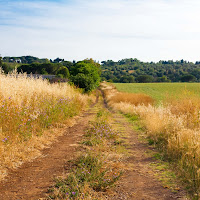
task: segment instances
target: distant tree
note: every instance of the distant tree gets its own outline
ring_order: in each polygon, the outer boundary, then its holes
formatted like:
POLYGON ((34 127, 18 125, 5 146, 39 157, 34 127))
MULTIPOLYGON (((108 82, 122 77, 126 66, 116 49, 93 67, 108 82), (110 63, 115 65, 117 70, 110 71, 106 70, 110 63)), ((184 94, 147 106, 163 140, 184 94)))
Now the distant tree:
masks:
POLYGON ((68 68, 68 70, 72 69, 70 68, 75 64, 69 61, 64 61, 63 60, 62 65, 68 68))
POLYGON ((158 77, 156 82, 172 82, 165 76, 161 76, 163 77, 158 77))
POLYGON ((140 75, 142 76, 138 76, 136 80, 138 81, 136 82, 143 83, 153 82, 153 77, 149 75, 140 75))
POLYGON ((197 78, 199 81, 200 77, 200 69, 196 69, 192 71, 191 74, 197 78))
POLYGON ((57 72, 56 71, 57 75, 62 74, 63 78, 69 78, 70 76, 68 68, 64 66, 62 66, 62 68, 61 66, 57 72))
POLYGON ((195 82, 196 81, 196 77, 190 74, 188 74, 183 76, 179 79, 183 82, 195 82))
POLYGON ((134 83, 135 82, 135 78, 133 76, 129 75, 130 76, 123 76, 120 78, 120 82, 123 83, 134 83))
POLYGON ((59 63, 34 63, 30 64, 23 64, 19 67, 18 67, 17 71, 19 72, 23 71, 21 72, 27 72, 29 75, 30 73, 37 74, 57 74, 57 72, 62 66, 63 68, 63 65, 59 63))
POLYGON ((59 63, 64 61, 64 59, 56 58, 56 60, 55 58, 53 62, 55 63, 59 63))
POLYGON ((30 56, 22 56, 20 57, 4 57, 3 60, 4 62, 15 63, 29 64, 36 63, 46 63, 50 62, 49 60, 45 58, 41 59, 40 59, 36 57, 30 56))
POLYGON ((42 74, 47 75, 48 73, 45 68, 43 68, 40 70, 40 74, 42 74))

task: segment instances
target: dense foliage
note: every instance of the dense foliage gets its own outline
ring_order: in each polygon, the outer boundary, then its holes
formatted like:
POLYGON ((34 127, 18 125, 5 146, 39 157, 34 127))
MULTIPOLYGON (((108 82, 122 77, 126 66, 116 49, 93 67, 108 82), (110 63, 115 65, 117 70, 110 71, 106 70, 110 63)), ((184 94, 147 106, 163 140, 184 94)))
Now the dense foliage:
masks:
POLYGON ((40 63, 45 63, 50 62, 48 59, 44 58, 45 59, 40 59, 36 57, 30 56, 22 56, 20 57, 4 57, 3 60, 4 62, 15 63, 19 63, 30 64, 35 62, 40 63))
POLYGON ((99 64, 95 62, 91 59, 90 60, 86 59, 86 60, 78 62, 71 67, 70 69, 71 79, 74 84, 81 88, 82 88, 87 92, 91 91, 96 88, 99 84, 100 80, 100 73, 101 75, 100 68, 100 64, 99 64))
POLYGON ((78 62, 72 62, 59 58, 52 60, 44 59, 40 59, 36 57, 28 56, 23 56, 21 57, 5 57, 1 60, 3 61, 2 66, 3 70, 7 73, 13 69, 17 67, 19 72, 21 71, 29 73, 47 74, 51 74, 56 75, 61 78, 69 78, 70 76, 74 84, 89 91, 96 86, 99 82, 100 68, 102 69, 102 80, 105 80, 118 83, 132 83, 137 82, 141 83, 150 82, 200 82, 200 62, 196 62, 196 63, 184 61, 185 60, 176 61, 168 60, 170 61, 148 62, 143 62, 136 59, 122 59, 117 62, 111 61, 113 60, 102 61, 102 66, 92 60, 86 60, 78 62))
POLYGON ((62 78, 69 78, 69 72, 68 68, 59 63, 41 63, 43 64, 37 63, 33 63, 31 64, 23 64, 19 67, 17 69, 18 72, 27 72, 29 75, 30 73, 37 74, 52 74, 57 75, 62 78))
POLYGON ((80 88, 84 89, 85 92, 89 92, 96 88, 99 85, 101 72, 100 68, 101 68, 100 64, 97 63, 91 59, 86 59, 82 61, 76 62, 65 61, 64 59, 56 58, 55 60, 41 59, 35 57, 29 56, 23 56, 18 58, 14 57, 4 57, 3 60, 2 69, 3 69, 5 73, 7 73, 16 68, 18 72, 25 72, 28 74, 32 73, 33 74, 51 75, 55 75, 59 78, 63 78, 67 79, 73 83, 80 88))
POLYGON ((123 59, 116 62, 109 60, 102 62, 102 76, 103 80, 107 80, 113 82, 131 83, 136 82, 180 82, 178 81, 187 82, 200 82, 200 62, 193 63, 182 60, 180 61, 160 61, 156 63, 154 62, 142 62, 136 59, 130 59, 123 59))

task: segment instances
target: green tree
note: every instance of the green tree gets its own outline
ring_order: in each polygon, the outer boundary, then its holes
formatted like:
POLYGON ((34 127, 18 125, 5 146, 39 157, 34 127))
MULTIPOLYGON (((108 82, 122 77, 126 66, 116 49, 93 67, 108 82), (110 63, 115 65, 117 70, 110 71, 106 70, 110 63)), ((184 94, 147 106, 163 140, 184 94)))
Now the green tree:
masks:
POLYGON ((70 76, 68 68, 64 66, 62 66, 62 68, 61 66, 57 72, 57 76, 58 74, 62 74, 63 76, 63 78, 69 78, 70 76))
POLYGON ((153 77, 148 75, 140 75, 142 76, 138 76, 136 80, 138 81, 136 82, 143 83, 153 82, 153 77))
POLYGON ((161 76, 163 77, 158 77, 157 80, 157 82, 170 82, 170 80, 165 76, 161 76))
POLYGON ((184 75, 179 79, 183 82, 192 82, 196 81, 196 77, 190 74, 186 74, 188 75, 184 75))
POLYGON ((86 91, 84 92, 89 92, 93 90, 94 88, 95 90, 96 85, 94 79, 90 76, 86 75, 82 73, 78 73, 77 75, 72 77, 72 79, 71 79, 74 84, 80 88, 82 88, 86 91))
POLYGON ((75 65, 71 67, 70 71, 71 77, 72 82, 77 86, 84 89, 86 91, 84 92, 89 92, 98 87, 100 80, 100 76, 101 72, 100 69, 100 65, 91 59, 87 59, 76 63, 75 65))

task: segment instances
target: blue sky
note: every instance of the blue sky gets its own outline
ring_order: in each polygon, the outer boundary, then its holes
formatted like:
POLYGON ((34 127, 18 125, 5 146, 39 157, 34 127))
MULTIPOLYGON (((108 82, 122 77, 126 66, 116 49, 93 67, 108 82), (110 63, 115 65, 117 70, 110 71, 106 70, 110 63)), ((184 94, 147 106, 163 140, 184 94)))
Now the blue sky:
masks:
POLYGON ((185 60, 194 61, 200 60, 200 11, 200 1, 196 0, 59 0, 55 1, 51 0, 34 0, 30 1, 20 0, 0 0, 0 54, 3 56, 14 56, 31 55, 39 57, 53 58, 60 57, 69 60, 81 60, 87 58, 92 58, 100 61, 109 59, 118 60, 124 58, 137 58, 143 61, 176 60, 185 59, 185 60))

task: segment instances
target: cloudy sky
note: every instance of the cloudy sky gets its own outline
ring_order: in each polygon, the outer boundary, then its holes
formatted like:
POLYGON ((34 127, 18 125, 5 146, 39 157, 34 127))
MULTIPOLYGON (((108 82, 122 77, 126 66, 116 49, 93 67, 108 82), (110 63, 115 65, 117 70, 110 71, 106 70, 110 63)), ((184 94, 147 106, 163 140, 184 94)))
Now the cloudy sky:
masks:
POLYGON ((185 59, 183 60, 194 61, 200 60, 200 0, 30 0, 0 0, 0 54, 3 56, 15 56, 30 55, 42 58, 50 58, 54 59, 58 57, 68 60, 81 60, 87 58, 92 58, 100 61, 110 59, 117 61, 123 58, 137 58, 143 61, 176 60, 185 59))

